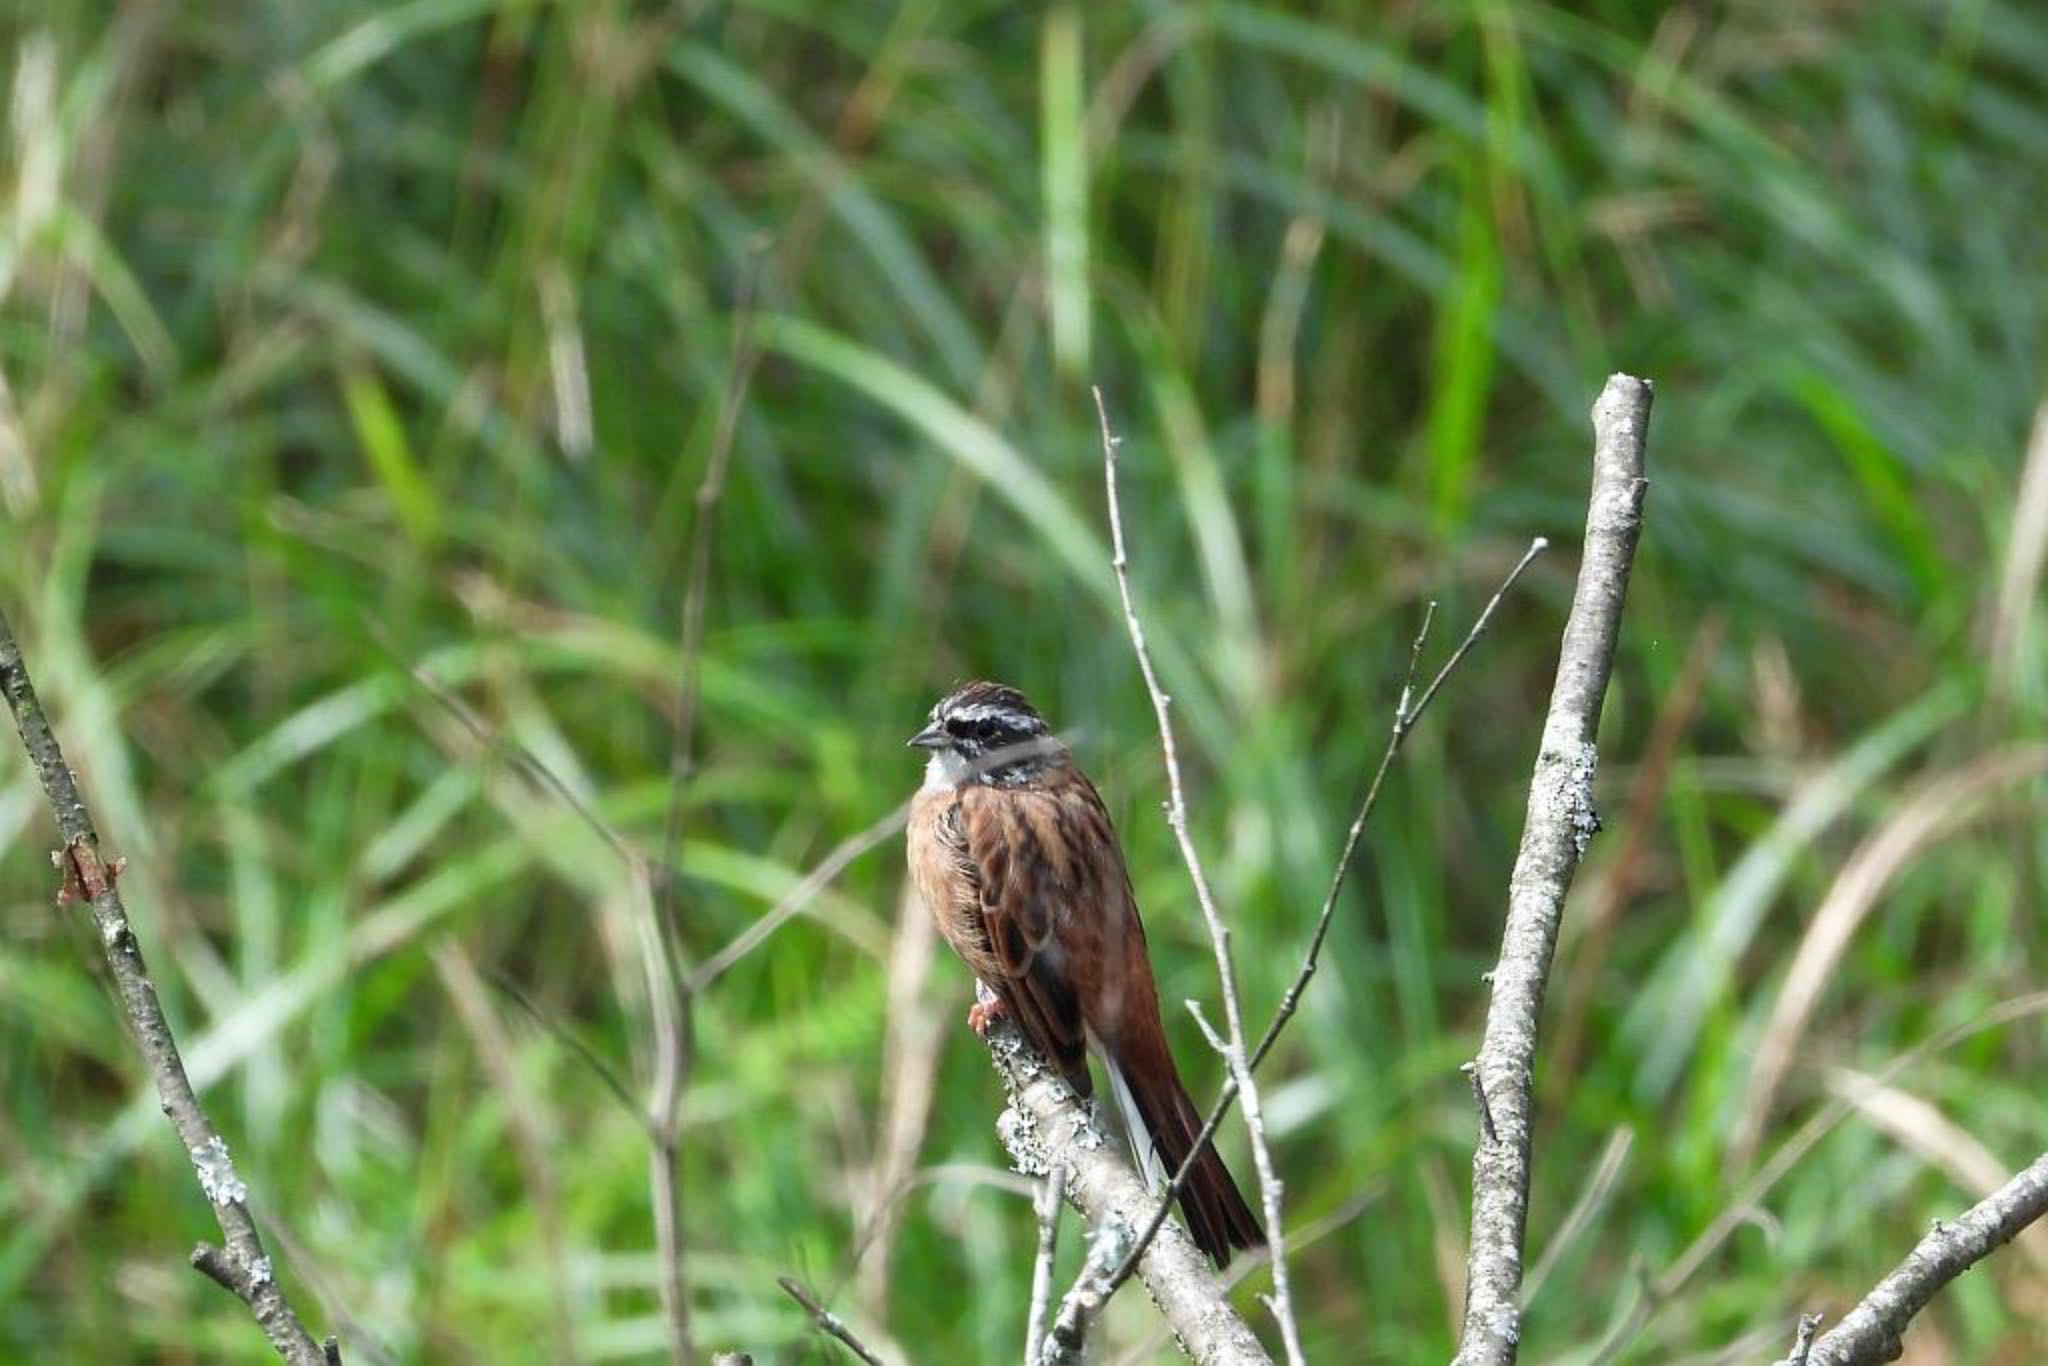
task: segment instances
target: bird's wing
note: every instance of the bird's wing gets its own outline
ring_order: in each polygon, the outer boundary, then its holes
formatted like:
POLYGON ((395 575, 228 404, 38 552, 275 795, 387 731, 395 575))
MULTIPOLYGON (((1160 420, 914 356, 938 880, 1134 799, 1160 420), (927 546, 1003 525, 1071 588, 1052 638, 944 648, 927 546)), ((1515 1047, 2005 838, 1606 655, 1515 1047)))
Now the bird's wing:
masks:
MULTIPOLYGON (((1100 796, 1080 771, 1068 767, 1032 788, 971 787, 960 791, 955 824, 962 865, 969 869, 986 942, 973 945, 982 961, 995 966, 999 980, 991 981, 1037 1050, 1057 1064, 1081 1093, 1088 1094, 1087 1045, 1091 1032, 1100 1048, 1135 1156, 1155 1181, 1183 1165, 1201 1128, 1201 1117, 1181 1082, 1165 1035, 1143 931, 1123 856, 1100 796)), ((1180 1197, 1196 1242, 1221 1266, 1233 1248, 1263 1243, 1260 1227, 1212 1144, 1205 1146, 1180 1197)))
POLYGON ((989 956, 1001 978, 988 984, 998 992, 1032 1045, 1056 1066, 1082 1096, 1090 1093, 1084 1020, 1075 985, 1067 971, 1058 931, 1085 892, 1083 872, 1073 857, 1075 832, 1059 828, 1063 806, 1046 792, 973 785, 960 792, 958 830, 965 861, 972 869, 989 956))

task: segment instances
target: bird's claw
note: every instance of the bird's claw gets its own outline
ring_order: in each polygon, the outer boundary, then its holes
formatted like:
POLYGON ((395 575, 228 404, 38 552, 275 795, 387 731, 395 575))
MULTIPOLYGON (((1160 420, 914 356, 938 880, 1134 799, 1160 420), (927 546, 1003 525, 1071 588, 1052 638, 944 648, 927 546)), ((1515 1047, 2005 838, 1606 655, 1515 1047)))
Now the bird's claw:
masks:
POLYGON ((978 1002, 970 1007, 967 1013, 967 1024, 979 1036, 986 1038, 988 1029, 991 1024, 1008 1016, 1008 1010, 1004 1003, 999 998, 978 1002))

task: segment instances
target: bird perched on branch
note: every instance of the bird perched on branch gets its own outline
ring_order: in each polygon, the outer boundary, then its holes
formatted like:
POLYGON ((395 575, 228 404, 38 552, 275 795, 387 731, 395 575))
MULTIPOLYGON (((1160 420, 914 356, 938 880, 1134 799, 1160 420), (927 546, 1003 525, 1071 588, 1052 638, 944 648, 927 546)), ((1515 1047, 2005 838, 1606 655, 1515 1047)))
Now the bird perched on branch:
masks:
MULTIPOLYGON (((972 1007, 968 1022, 980 1032, 992 1015, 1007 1015, 1081 1097, 1093 1094, 1086 1053, 1099 1056, 1139 1167, 1156 1190, 1181 1167, 1203 1125, 1168 1048, 1143 930, 1121 847, 1097 790, 1022 693, 1003 684, 975 681, 942 698, 909 745, 931 751, 923 786, 912 803, 907 854, 913 879, 944 937, 992 994, 993 1004, 972 1007)), ((1205 1145, 1180 1192, 1181 1205, 1196 1244, 1221 1267, 1236 1249, 1264 1244, 1262 1231, 1213 1145, 1205 1145)))

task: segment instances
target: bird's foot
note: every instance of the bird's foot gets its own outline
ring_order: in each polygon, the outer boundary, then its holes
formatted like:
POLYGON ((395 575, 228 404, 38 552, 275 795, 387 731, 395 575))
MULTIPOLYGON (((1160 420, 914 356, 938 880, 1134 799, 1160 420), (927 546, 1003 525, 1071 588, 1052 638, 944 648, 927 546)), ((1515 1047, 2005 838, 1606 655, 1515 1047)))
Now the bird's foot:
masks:
POLYGON ((988 1028, 991 1024, 1008 1016, 1008 1009, 999 997, 973 1004, 967 1013, 967 1024, 979 1036, 986 1038, 988 1028))

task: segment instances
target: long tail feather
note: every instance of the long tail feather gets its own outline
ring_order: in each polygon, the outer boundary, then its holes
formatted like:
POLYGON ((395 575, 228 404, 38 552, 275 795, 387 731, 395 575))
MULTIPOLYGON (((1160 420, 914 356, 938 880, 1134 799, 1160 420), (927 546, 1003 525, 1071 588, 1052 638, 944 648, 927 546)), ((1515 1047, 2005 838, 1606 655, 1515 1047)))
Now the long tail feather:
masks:
MULTIPOLYGON (((1203 1122, 1167 1057, 1162 1059, 1125 1060, 1105 1055, 1106 1070, 1139 1166, 1152 1188, 1160 1190, 1185 1161, 1203 1122)), ((1195 1242, 1220 1268, 1226 1264, 1233 1249, 1262 1246, 1264 1234, 1213 1144, 1205 1145, 1180 1193, 1181 1207, 1195 1242)))

